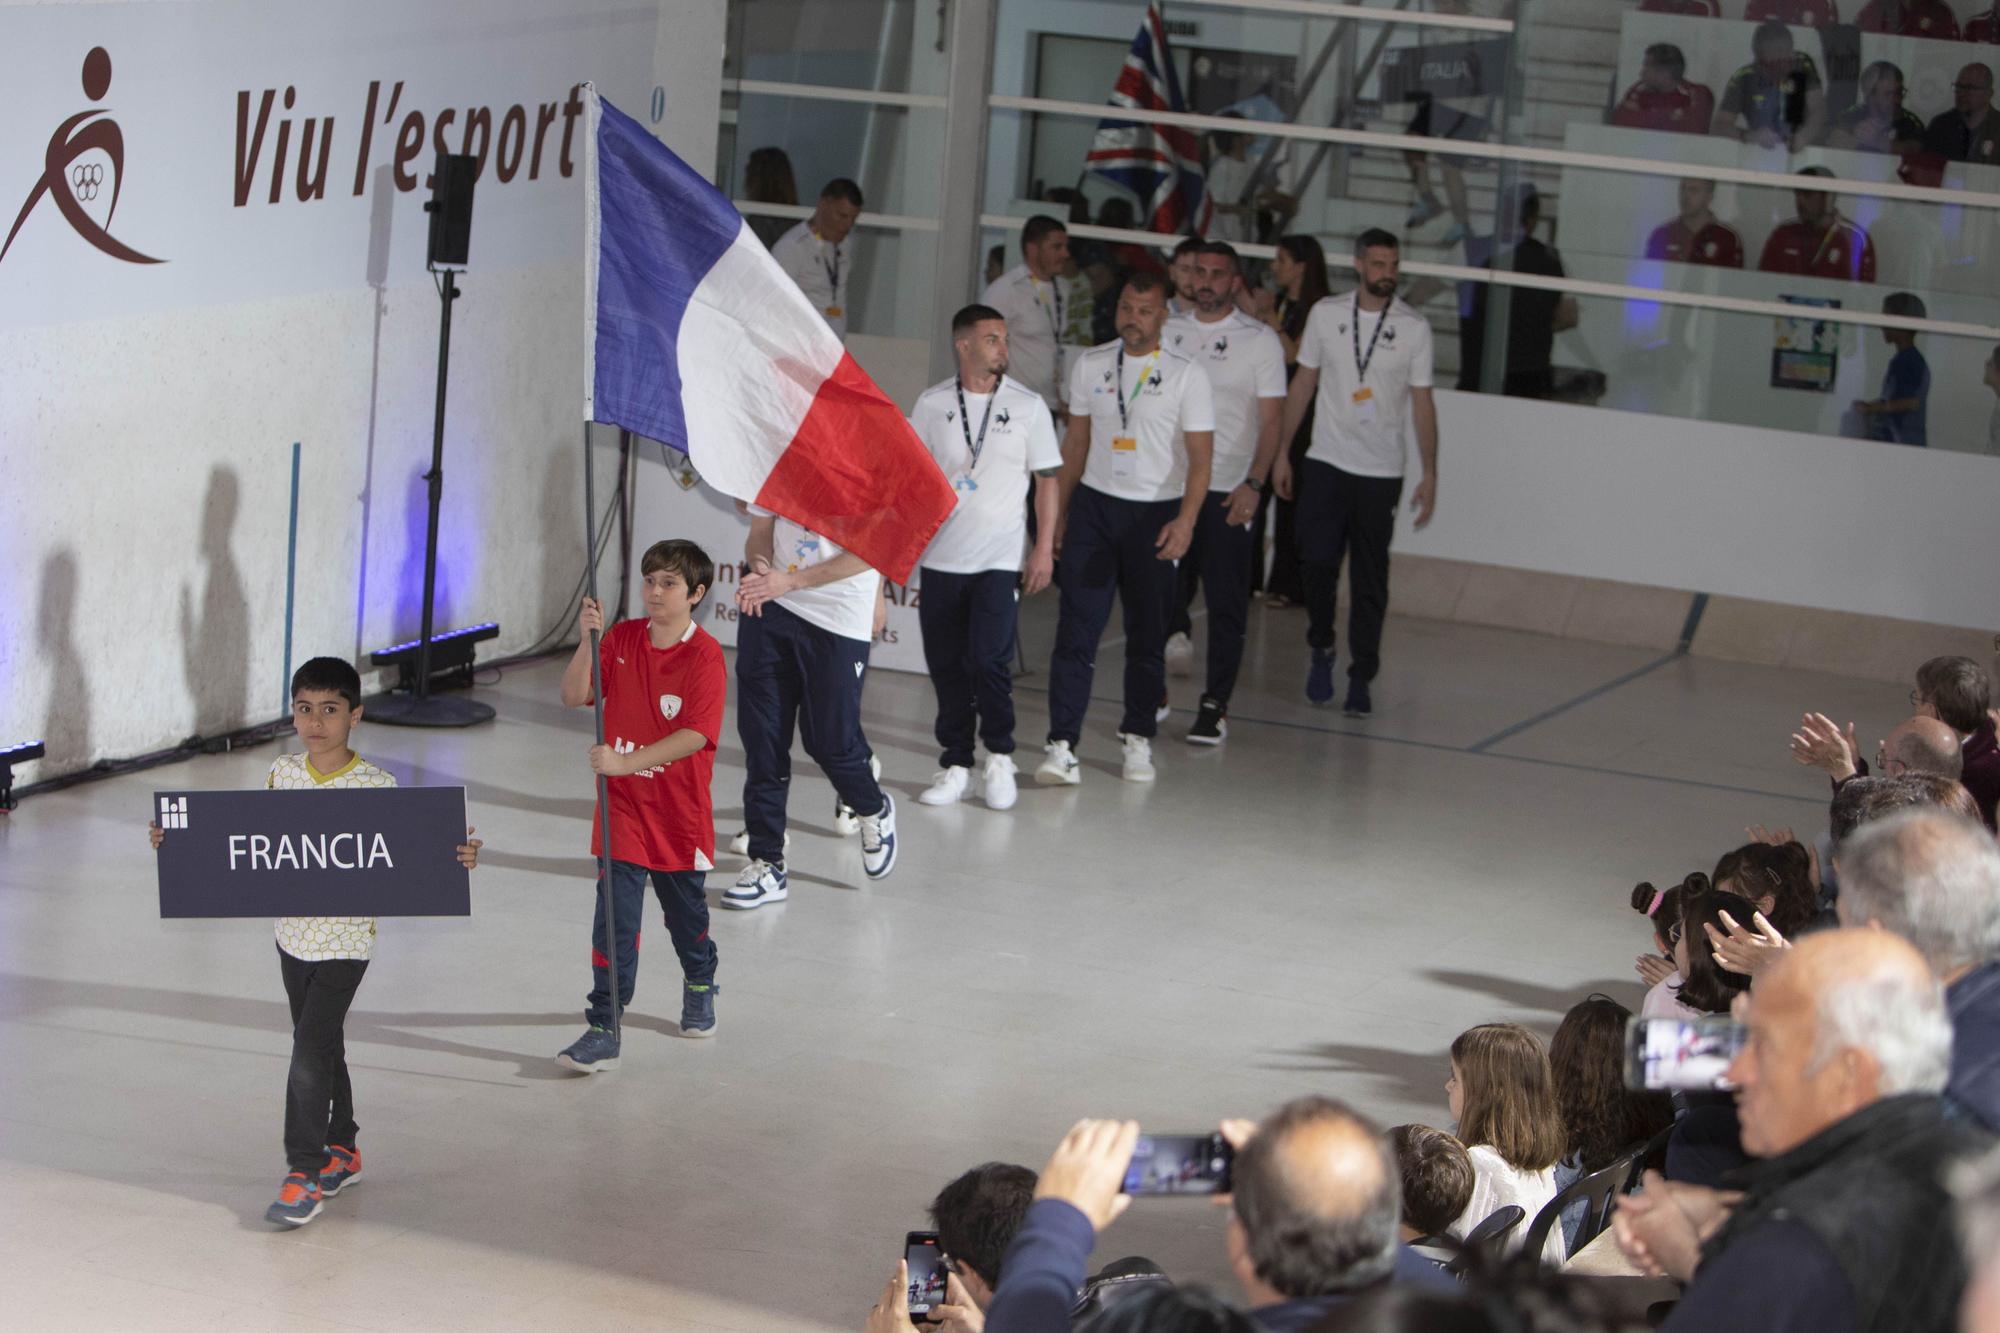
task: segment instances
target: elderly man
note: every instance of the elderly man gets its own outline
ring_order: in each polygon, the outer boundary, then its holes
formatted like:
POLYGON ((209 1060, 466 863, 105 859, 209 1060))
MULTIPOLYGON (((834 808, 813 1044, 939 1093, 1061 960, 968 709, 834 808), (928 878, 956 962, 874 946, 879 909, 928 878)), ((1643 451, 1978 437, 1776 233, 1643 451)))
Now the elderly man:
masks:
POLYGON ((1869 925, 1895 933, 1916 947, 1943 985, 1954 1031, 1950 1073, 1945 1095, 1950 1108, 1991 1130, 2000 1129, 2000 848, 1976 823, 1941 811, 1917 809, 1869 825, 1857 831, 1842 850, 1843 889, 1838 911, 1843 925, 1869 925))
POLYGON ((1736 1085, 1744 1148, 1759 1160, 1740 1172, 1741 1195, 1669 1183, 1649 1172, 1645 1193, 1622 1201, 1615 1223, 1620 1248, 1645 1271, 1670 1273, 1690 1284, 1664 1327, 1672 1333, 1886 1333, 1949 1329, 1967 1275, 1951 1236, 1945 1169, 1990 1142, 1989 1134, 1949 1117, 1938 1093, 1946 1084, 1952 1036, 1942 989, 1915 948, 1885 931, 1842 929, 1810 935, 1770 967, 1740 1006, 1748 1038, 1726 1075, 1736 1085))
POLYGON ((1953 82, 1954 106, 1933 118, 1927 127, 1923 145, 1925 151, 1955 161, 2000 165, 2000 116, 1993 111, 1994 78, 1992 69, 1984 63, 1973 62, 1960 69, 1953 82))

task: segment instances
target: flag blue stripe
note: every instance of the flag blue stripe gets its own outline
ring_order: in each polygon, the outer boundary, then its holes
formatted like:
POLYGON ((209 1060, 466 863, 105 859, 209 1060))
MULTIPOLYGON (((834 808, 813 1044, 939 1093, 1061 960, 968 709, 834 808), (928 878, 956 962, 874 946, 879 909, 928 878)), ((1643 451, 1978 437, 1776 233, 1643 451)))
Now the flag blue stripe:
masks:
POLYGON ((593 409, 596 420, 618 425, 686 452, 689 436, 682 407, 678 343, 681 321, 699 283, 737 239, 744 222, 727 198, 630 117, 602 99, 598 137, 599 245, 593 409))

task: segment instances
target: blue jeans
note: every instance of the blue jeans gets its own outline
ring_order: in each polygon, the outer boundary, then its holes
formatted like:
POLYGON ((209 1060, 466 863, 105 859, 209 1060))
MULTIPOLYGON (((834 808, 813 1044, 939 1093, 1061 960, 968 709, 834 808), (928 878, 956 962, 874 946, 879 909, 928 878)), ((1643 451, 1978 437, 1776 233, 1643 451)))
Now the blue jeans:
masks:
POLYGON ((941 766, 973 767, 975 729, 991 754, 1011 754, 1015 748, 1011 672, 1018 613, 1017 573, 1008 569, 955 574, 924 568, 918 609, 925 658, 938 703, 935 733, 941 748, 941 766))
POLYGON ((1097 650, 1115 599, 1122 601, 1125 636, 1124 707, 1119 732, 1149 738, 1157 734, 1156 712, 1167 696, 1163 651, 1176 585, 1175 563, 1159 559, 1156 544, 1160 530, 1180 513, 1180 500, 1141 502, 1115 498, 1079 485, 1070 503, 1059 567, 1060 613, 1050 673, 1050 740, 1077 744, 1090 698, 1097 650))
MULTIPOLYGON (((712 981, 717 967, 718 952, 708 933, 709 911, 704 891, 705 872, 651 870, 637 863, 611 861, 611 887, 615 917, 620 1009, 630 1005, 634 996, 646 884, 650 875, 664 912, 665 921, 687 981, 701 983, 712 981)), ((611 1027, 608 970, 602 948, 604 935, 603 900, 601 885, 594 912, 591 940, 593 987, 588 997, 586 1016, 592 1026, 611 1027)))

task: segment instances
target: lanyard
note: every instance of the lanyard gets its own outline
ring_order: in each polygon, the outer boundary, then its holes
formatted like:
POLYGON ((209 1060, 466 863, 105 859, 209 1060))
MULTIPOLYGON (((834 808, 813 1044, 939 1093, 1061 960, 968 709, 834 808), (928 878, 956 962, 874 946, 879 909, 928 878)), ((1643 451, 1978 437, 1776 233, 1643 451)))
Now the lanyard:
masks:
MULTIPOLYGON (((830 261, 822 255, 822 264, 829 278, 830 289, 830 299, 838 300, 840 269, 840 254, 838 243, 834 243, 829 246, 831 257, 830 261)), ((815 232, 815 239, 820 239, 815 232)))
POLYGON ((1131 405, 1136 404, 1137 398, 1154 371, 1159 355, 1158 348, 1141 369, 1129 399, 1124 393, 1122 381, 1125 351, 1121 340, 1116 357, 1116 372, 1115 397, 1119 410, 1121 432, 1128 430, 1128 411, 1131 405))
POLYGON ((1364 384, 1368 367, 1371 363, 1389 313, 1389 306, 1385 305, 1365 355, 1362 350, 1359 336, 1360 312, 1358 291, 1355 296, 1352 332, 1355 358, 1357 369, 1357 384, 1364 384))
POLYGON ((1031 288, 1037 302, 1049 315, 1053 334, 1057 345, 1061 345, 1064 319, 1063 300, 1061 290, 1058 284, 1059 274, 1049 280, 1051 302, 1044 302, 1041 296, 1039 282, 1030 274, 1031 288))
POLYGON ((972 461, 967 473, 977 467, 993 408, 1000 386, 997 380, 985 406, 977 439, 972 435, 963 387, 962 377, 955 377, 959 415, 967 446, 972 461))

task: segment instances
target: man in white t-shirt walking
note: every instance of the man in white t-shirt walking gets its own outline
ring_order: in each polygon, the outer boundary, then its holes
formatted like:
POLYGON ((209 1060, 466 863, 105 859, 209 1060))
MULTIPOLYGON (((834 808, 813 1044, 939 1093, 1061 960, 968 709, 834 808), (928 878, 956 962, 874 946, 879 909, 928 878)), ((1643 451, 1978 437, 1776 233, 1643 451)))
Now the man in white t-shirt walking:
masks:
POLYGON ((1240 284, 1240 263, 1232 246, 1208 241, 1194 254, 1195 315, 1170 318, 1162 337, 1168 349, 1192 357, 1211 381, 1215 428, 1211 475, 1188 554, 1181 562, 1165 661, 1174 674, 1188 675, 1192 654, 1190 608, 1199 583, 1208 613, 1207 674, 1196 720, 1185 738, 1192 744, 1216 745, 1226 736, 1226 714, 1244 651, 1254 550, 1250 528, 1277 452, 1281 411, 1286 392, 1284 349, 1273 329, 1236 308, 1234 300, 1240 284))
POLYGON ((1061 456, 1051 414, 1039 395, 1004 373, 1009 361, 1008 324, 998 310, 978 303, 959 310, 951 324, 958 374, 928 389, 916 403, 910 422, 954 487, 958 503, 921 558, 920 624, 926 663, 939 704, 934 732, 941 747, 941 770, 919 801, 934 806, 956 803, 969 788, 976 731, 989 754, 981 776, 985 801, 991 809, 1010 809, 1017 797, 1011 663, 1015 650, 1019 595, 1047 588, 1052 576, 1061 456), (1032 479, 1037 539, 1023 566, 1028 537, 1022 492, 1032 479))
POLYGON ((1069 257, 1067 229, 1058 218, 1037 214, 1024 223, 1021 240, 1023 261, 987 286, 980 303, 999 312, 1008 327, 1008 370, 1012 377, 1042 397, 1052 413, 1059 415, 1065 410, 1065 374, 1063 338, 1070 316, 1067 286, 1062 274, 1069 257))
POLYGON ((859 185, 844 177, 829 181, 820 193, 812 216, 789 229, 770 249, 773 257, 824 317, 834 332, 844 340, 847 329, 848 299, 852 268, 848 239, 864 204, 859 185))
POLYGON ((1075 785, 1082 775, 1075 753, 1089 701, 1097 649, 1115 597, 1122 605, 1125 636, 1124 712, 1120 728, 1125 780, 1149 783, 1156 776, 1150 749, 1165 691, 1163 648, 1175 579, 1174 563, 1186 554, 1208 488, 1214 420, 1209 380, 1195 360, 1163 347, 1159 339, 1167 318, 1165 282, 1156 274, 1141 272, 1128 277, 1115 309, 1119 338, 1077 357, 1070 375, 1068 424, 1062 448, 1059 621, 1050 677, 1050 731, 1037 782, 1075 785))
POLYGON ((1395 295, 1400 275, 1399 242, 1386 230, 1370 228, 1356 240, 1357 290, 1322 300, 1308 316, 1279 433, 1288 440, 1310 406, 1316 411, 1309 449, 1296 479, 1283 453, 1276 460, 1273 485, 1281 498, 1297 497, 1297 526, 1312 654, 1305 693, 1314 705, 1332 701, 1336 595, 1342 557, 1350 558, 1349 684, 1342 712, 1351 717, 1368 717, 1372 710, 1370 686, 1379 669, 1380 640, 1388 596, 1389 549, 1406 468, 1406 429, 1414 428, 1422 473, 1412 497, 1417 528, 1429 523, 1436 502, 1438 439, 1431 330, 1421 315, 1395 295))
POLYGON ((745 755, 744 811, 750 862, 721 900, 724 908, 749 909, 786 899, 785 827, 794 731, 802 731, 805 749, 826 774, 841 801, 859 815, 864 871, 871 878, 884 878, 894 867, 898 848, 893 801, 870 770, 871 752, 860 725, 860 700, 871 644, 887 616, 881 577, 858 556, 791 521, 752 506, 745 570, 738 583, 737 724, 745 755))

